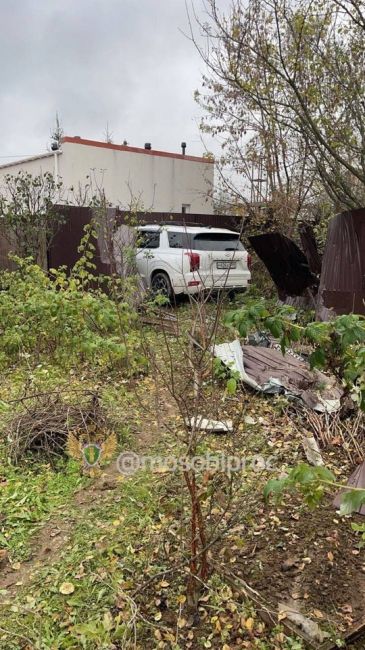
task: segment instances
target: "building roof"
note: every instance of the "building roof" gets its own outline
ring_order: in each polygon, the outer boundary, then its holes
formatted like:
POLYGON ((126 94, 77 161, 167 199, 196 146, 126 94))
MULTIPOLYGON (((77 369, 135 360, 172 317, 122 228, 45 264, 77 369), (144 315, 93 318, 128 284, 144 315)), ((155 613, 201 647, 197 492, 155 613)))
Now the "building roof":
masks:
MULTIPOLYGON (((86 139, 76 136, 66 136, 62 138, 62 143, 71 143, 86 146, 95 147, 141 154, 152 156, 158 156, 202 163, 213 164, 214 160, 207 157, 202 157, 185 155, 178 153, 134 147, 126 145, 121 145, 99 141, 86 139)), ((56 153, 61 154, 62 152, 62 148, 56 152, 52 151, 33 156, 20 158, 0 165, 0 169, 2 169, 37 160, 50 157, 56 153)))
POLYGON ((185 155, 177 153, 134 147, 127 145, 122 145, 86 139, 76 136, 72 137, 66 136, 62 138, 62 143, 70 143, 87 146, 96 147, 132 153, 145 154, 143 155, 166 157, 202 163, 214 163, 214 160, 209 158, 185 155))
MULTIPOLYGON (((18 158, 17 160, 6 163, 0 165, 0 169, 3 169, 9 167, 15 166, 20 164, 23 163, 34 161, 40 159, 47 158, 53 156, 55 152, 51 151, 53 152, 48 152, 33 156, 21 158, 18 158)), ((59 154, 63 153, 60 151, 58 151, 58 155, 59 154)))

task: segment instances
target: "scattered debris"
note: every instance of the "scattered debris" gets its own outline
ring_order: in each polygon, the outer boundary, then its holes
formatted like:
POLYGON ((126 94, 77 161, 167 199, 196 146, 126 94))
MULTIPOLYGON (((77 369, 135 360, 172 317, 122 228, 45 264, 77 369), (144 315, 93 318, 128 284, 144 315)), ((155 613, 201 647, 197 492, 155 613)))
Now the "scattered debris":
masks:
POLYGON ((143 324, 152 326, 172 335, 179 336, 179 332, 178 321, 176 315, 170 313, 162 312, 162 310, 153 310, 153 311, 141 316, 141 320, 143 324))
POLYGON ((287 603, 278 603, 279 617, 280 621, 285 618, 287 619, 299 627, 312 641, 321 643, 330 636, 327 632, 323 631, 316 622, 303 615, 295 605, 294 600, 287 603))
POLYGON ((245 416, 244 419, 245 424, 250 425, 254 425, 258 422, 251 416, 245 416))
POLYGON ((255 380, 250 377, 246 372, 244 366, 242 347, 240 341, 237 339, 229 343, 215 344, 212 349, 213 354, 223 362, 229 368, 238 372, 241 379, 247 384, 256 390, 260 390, 260 387, 255 380))
POLYGON ((324 464, 318 444, 314 437, 307 437, 303 436, 302 442, 305 454, 307 459, 310 464, 316 466, 320 466, 324 465, 324 464))
POLYGON ((299 398, 310 408, 319 412, 333 413, 340 409, 340 402, 343 392, 341 388, 337 386, 336 380, 317 370, 310 370, 309 364, 305 361, 287 354, 283 355, 280 350, 247 345, 242 347, 237 338, 234 342, 215 345, 213 351, 214 355, 222 360, 225 365, 238 372, 243 382, 255 389, 266 394, 285 394, 294 398, 299 398))
POLYGON ((220 421, 205 418, 202 416, 195 416, 197 417, 187 418, 186 422, 190 428, 194 427, 200 430, 204 431, 217 433, 222 432, 228 433, 233 431, 233 425, 232 420, 220 421))
POLYGON ((260 331, 252 333, 249 333, 248 338, 248 344, 250 345, 264 347, 271 347, 271 339, 270 335, 265 332, 260 331))
MULTIPOLYGON (((348 480, 347 486, 355 488, 365 489, 365 461, 359 464, 348 480)), ((339 510, 341 503, 341 498, 344 492, 343 490, 337 494, 333 502, 334 507, 339 510)), ((356 511, 361 515, 365 516, 365 503, 356 511)))

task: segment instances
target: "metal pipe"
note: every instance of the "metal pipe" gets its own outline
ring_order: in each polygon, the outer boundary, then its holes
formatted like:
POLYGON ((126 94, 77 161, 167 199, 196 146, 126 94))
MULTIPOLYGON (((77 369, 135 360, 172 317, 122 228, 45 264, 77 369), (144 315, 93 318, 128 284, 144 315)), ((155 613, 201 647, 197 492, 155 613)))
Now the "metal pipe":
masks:
POLYGON ((56 184, 59 182, 59 173, 58 156, 60 153, 60 151, 59 150, 55 150, 54 153, 54 180, 56 184))

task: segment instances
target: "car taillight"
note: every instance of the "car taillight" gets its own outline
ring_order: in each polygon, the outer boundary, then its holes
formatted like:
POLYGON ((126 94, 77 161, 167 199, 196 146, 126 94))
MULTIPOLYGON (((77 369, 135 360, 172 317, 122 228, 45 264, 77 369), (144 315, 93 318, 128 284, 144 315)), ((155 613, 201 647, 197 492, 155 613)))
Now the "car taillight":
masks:
POLYGON ((190 272, 193 272, 199 270, 200 266, 200 257, 198 253, 189 252, 185 254, 189 256, 190 266, 190 272))
POLYGON ((247 257, 247 264, 248 270, 250 270, 251 272, 252 264, 252 257, 248 252, 247 257))

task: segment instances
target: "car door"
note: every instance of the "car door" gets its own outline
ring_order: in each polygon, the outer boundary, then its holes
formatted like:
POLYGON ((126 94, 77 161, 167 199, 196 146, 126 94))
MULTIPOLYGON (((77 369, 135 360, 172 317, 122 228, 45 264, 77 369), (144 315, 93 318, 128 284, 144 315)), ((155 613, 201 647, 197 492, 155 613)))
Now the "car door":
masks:
POLYGON ((160 230, 140 230, 138 234, 136 259, 137 269, 146 285, 149 286, 149 281, 151 266, 154 260, 156 252, 160 245, 160 230))

